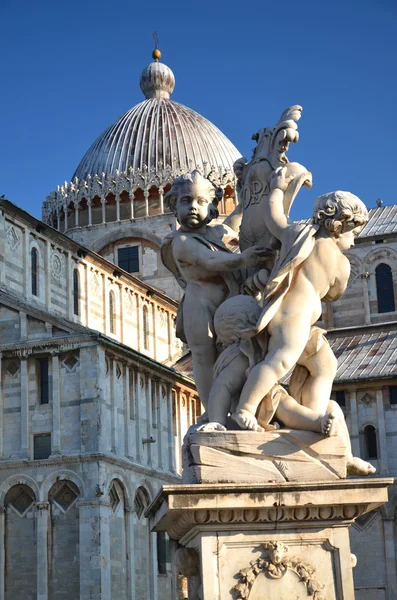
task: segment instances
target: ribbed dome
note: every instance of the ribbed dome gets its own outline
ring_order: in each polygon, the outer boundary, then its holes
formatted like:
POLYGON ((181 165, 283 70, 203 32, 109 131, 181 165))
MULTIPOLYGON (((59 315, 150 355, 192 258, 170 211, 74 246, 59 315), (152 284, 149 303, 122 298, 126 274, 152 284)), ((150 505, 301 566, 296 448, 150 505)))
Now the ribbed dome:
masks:
POLYGON ((151 97, 132 108, 101 134, 89 149, 78 166, 73 176, 81 180, 96 174, 114 174, 116 169, 125 173, 130 167, 134 170, 146 168, 157 171, 165 167, 174 165, 188 171, 197 167, 209 170, 212 166, 222 170, 227 168, 231 169, 235 160, 241 156, 237 149, 217 127, 196 112, 185 106, 165 98, 151 97))

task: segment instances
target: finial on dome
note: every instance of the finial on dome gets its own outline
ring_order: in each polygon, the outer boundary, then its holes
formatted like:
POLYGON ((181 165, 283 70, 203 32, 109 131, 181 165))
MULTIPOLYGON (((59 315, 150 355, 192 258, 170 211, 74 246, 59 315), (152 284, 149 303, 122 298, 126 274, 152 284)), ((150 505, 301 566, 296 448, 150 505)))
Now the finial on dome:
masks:
POLYGON ((175 87, 175 78, 171 69, 163 63, 159 63, 159 59, 161 58, 161 52, 158 48, 158 39, 157 32, 153 32, 153 37, 155 41, 155 48, 153 51, 152 56, 155 62, 150 63, 141 73, 140 82, 141 89, 147 99, 154 98, 162 98, 169 99, 175 87))
POLYGON ((157 63, 160 58, 161 58, 161 52, 158 48, 158 43, 159 41, 157 31, 154 31, 153 36, 153 37, 155 44, 155 49, 153 50, 152 57, 157 63))

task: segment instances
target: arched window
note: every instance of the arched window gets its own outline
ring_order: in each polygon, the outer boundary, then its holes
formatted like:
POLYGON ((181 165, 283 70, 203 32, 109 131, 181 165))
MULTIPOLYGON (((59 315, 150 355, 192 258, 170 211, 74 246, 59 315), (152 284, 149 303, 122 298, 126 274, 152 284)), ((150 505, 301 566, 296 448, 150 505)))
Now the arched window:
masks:
POLYGON ((38 296, 38 253, 36 248, 31 249, 31 291, 32 295, 37 296, 38 296))
POLYGON ((149 350, 149 326, 148 309, 146 305, 144 305, 143 308, 143 334, 144 348, 145 350, 149 350))
POLYGON ((73 300, 74 314, 78 316, 79 314, 79 274, 77 269, 74 269, 73 274, 73 300))
POLYGON ((115 332, 115 299, 114 292, 110 290, 109 295, 109 323, 110 333, 114 334, 115 332))
POLYGON ((364 430, 364 437, 365 445, 366 459, 378 459, 377 439, 375 427, 371 425, 367 425, 364 430))
POLYGON ((382 263, 377 266, 375 271, 377 292, 378 312, 380 313, 391 312, 395 311, 395 304, 392 273, 390 266, 384 263, 382 263))

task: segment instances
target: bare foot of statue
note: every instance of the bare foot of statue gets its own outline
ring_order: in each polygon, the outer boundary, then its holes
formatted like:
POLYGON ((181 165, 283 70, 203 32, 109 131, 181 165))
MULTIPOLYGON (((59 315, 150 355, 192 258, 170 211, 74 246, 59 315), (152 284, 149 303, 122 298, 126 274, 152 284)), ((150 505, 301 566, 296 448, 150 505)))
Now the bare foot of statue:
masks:
POLYGON ((200 425, 197 430, 199 432, 204 432, 223 431, 227 431, 226 427, 221 424, 217 422, 205 422, 200 425))
POLYGON ((371 465, 370 463, 363 460, 357 457, 352 457, 347 463, 347 475, 361 475, 365 476, 376 473, 376 468, 371 465))
POLYGON ((231 415, 232 419, 236 421, 239 426, 243 429, 246 429, 258 432, 263 432, 264 428, 259 425, 256 418, 253 414, 246 410, 240 410, 237 414, 237 412, 231 415))
POLYGON ((321 431, 322 434, 328 436, 334 436, 338 434, 338 422, 337 415, 332 412, 323 416, 319 419, 321 431))

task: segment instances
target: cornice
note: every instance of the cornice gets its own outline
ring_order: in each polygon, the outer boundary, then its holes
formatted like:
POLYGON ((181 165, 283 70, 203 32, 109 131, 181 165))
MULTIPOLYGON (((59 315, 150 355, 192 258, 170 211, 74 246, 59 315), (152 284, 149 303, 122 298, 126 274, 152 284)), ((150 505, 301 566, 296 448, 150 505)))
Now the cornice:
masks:
POLYGON ((70 466, 84 464, 96 463, 100 461, 132 471, 137 472, 149 477, 154 477, 164 483, 177 484, 182 480, 178 475, 174 475, 147 467, 131 460, 121 458, 104 453, 94 453, 92 454, 83 454, 72 456, 68 456, 62 455, 43 460, 12 460, 10 461, 0 460, 0 471, 13 470, 17 470, 23 468, 31 468, 35 469, 45 467, 57 467, 64 468, 66 464, 70 466))

